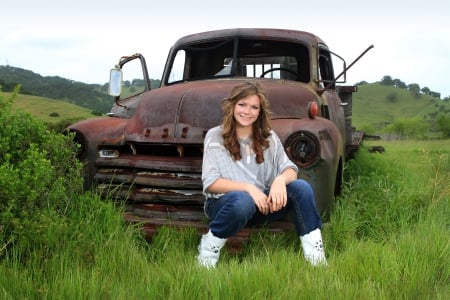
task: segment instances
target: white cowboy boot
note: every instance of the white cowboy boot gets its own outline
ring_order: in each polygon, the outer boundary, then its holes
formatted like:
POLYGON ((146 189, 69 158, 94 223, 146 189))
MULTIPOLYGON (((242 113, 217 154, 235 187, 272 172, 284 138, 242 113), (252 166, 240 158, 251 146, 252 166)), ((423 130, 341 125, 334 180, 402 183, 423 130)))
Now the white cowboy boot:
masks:
POLYGON ((314 266, 323 265, 327 265, 321 234, 321 230, 318 228, 305 235, 301 236, 300 237, 301 242, 303 250, 304 256, 309 263, 314 266))
POLYGON ((207 234, 202 235, 201 241, 198 247, 199 253, 197 258, 200 265, 205 267, 209 269, 211 268, 215 268, 219 258, 221 249, 224 245, 227 239, 217 238, 219 237, 214 236, 212 232, 209 230, 207 234))

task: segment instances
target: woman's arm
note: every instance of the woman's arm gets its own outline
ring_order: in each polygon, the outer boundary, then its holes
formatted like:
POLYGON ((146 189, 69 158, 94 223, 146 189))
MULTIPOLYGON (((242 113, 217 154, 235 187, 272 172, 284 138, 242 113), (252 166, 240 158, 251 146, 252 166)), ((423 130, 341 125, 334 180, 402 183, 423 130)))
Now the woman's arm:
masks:
POLYGON ((246 183, 232 180, 223 178, 219 178, 211 184, 206 190, 210 193, 214 193, 221 194, 226 193, 232 191, 244 191, 248 192, 250 188, 251 184, 246 183))
POLYGON ((267 200, 268 198, 265 193, 261 191, 253 184, 236 181, 223 178, 219 178, 211 184, 207 189, 208 192, 213 193, 225 193, 233 191, 243 191, 249 193, 258 209, 262 214, 268 214, 270 210, 269 202, 267 200))

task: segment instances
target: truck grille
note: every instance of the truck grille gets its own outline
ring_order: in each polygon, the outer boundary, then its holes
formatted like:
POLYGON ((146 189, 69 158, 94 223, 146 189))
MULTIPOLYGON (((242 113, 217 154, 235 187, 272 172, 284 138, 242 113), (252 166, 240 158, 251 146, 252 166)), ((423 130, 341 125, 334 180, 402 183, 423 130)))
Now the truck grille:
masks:
POLYGON ((202 191, 201 173, 202 157, 202 148, 198 146, 128 144, 124 146, 116 147, 99 147, 99 153, 105 153, 109 155, 99 155, 96 161, 96 169, 95 180, 102 194, 108 197, 147 203, 199 204, 203 204, 204 198, 202 191))

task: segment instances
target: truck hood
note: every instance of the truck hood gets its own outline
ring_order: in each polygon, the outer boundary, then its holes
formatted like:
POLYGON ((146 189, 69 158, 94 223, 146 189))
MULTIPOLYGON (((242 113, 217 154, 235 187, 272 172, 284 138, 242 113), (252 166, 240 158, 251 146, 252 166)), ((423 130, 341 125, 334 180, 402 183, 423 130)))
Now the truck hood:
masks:
MULTIPOLYGON (((146 93, 140 102, 133 117, 129 121, 125 129, 125 139, 129 141, 149 143, 168 143, 199 144, 203 143, 204 136, 209 129, 220 124, 222 120, 221 100, 229 96, 231 89, 243 81, 234 79, 201 81, 177 84, 156 89, 146 93)), ((302 118, 307 117, 307 107, 309 101, 317 101, 318 96, 310 87, 302 83, 267 80, 261 79, 261 83, 267 91, 273 119, 286 118, 302 118)))

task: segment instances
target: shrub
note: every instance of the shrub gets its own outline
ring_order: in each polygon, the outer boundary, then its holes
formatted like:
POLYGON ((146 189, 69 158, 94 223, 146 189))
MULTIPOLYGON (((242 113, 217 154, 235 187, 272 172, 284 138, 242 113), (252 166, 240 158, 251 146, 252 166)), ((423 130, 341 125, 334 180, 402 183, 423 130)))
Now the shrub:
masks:
POLYGON ((387 98, 388 102, 393 103, 398 102, 398 95, 395 93, 391 93, 385 98, 387 98))
POLYGON ((437 118, 436 123, 437 121, 437 126, 438 128, 442 133, 443 138, 450 138, 450 115, 440 113, 437 118))
POLYGON ((384 133, 386 134, 388 139, 424 139, 426 133, 429 129, 429 124, 421 119, 419 118, 404 118, 395 121, 394 123, 389 125, 384 129, 384 133))
POLYGON ((100 116, 104 115, 100 112, 96 110, 92 110, 94 111, 91 111, 91 114, 95 116, 100 116))
POLYGON ((21 112, 12 112, 11 106, 19 88, 18 86, 15 91, 9 99, 4 100, 0 92, 0 151, 0 214, 0 253, 2 257, 11 246, 25 250, 46 242, 46 237, 39 233, 47 232, 41 228, 51 224, 54 218, 63 220, 69 208, 72 195, 81 191, 82 187, 81 167, 75 157, 74 145, 69 137, 49 131, 43 122, 34 119, 28 114, 21 112))
POLYGON ((57 122, 50 122, 46 123, 46 127, 50 130, 57 133, 63 133, 68 126, 78 121, 80 121, 81 120, 77 118, 74 118, 70 119, 62 119, 57 122))

